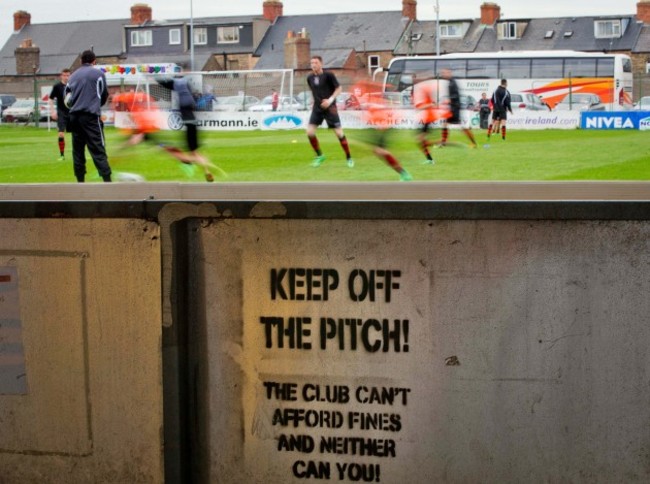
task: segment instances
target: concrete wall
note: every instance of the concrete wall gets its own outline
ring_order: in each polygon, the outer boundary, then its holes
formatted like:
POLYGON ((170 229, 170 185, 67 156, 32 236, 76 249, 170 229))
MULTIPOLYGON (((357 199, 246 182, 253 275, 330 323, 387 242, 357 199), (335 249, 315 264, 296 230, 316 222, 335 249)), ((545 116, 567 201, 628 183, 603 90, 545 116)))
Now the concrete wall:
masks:
POLYGON ((0 268, 15 268, 18 280, 20 333, 13 332, 15 342, 21 343, 25 369, 26 392, 9 394, 0 390, 0 480, 1 484, 94 482, 109 483, 142 483, 163 482, 162 439, 162 409, 160 259, 159 231, 156 224, 142 220, 66 219, 0 219, 0 268))
POLYGON ((198 221, 190 227, 196 286, 195 368, 200 411, 197 441, 203 460, 197 467, 200 482, 300 482, 308 478, 351 482, 644 482, 650 477, 650 358, 646 347, 650 337, 650 226, 648 222, 462 220, 458 221, 232 220, 207 225, 198 221))
MULTIPOLYGON (((26 388, 0 395, 0 482, 286 483, 312 479, 348 482, 647 482, 650 478, 650 358, 646 349, 650 336, 650 186, 644 183, 472 184, 362 184, 327 184, 221 184, 217 186, 181 184, 97 184, 54 186, 0 186, 0 291, 5 267, 18 277, 19 325, 12 323, 13 351, 23 353, 26 388)), ((0 322, 11 298, 0 292, 0 322)))

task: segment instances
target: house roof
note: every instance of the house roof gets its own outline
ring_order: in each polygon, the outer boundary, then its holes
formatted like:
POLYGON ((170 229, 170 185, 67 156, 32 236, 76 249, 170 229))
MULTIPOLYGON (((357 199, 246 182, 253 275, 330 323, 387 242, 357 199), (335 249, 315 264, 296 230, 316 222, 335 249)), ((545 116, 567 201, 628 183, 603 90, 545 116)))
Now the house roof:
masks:
MULTIPOLYGON (((431 55, 436 53, 436 21, 414 21, 410 27, 406 29, 399 43, 394 52, 397 55, 431 55)), ((481 36, 482 30, 485 26, 481 24, 479 20, 474 19, 460 19, 462 20, 447 21, 446 24, 460 24, 469 25, 467 32, 462 38, 440 38, 440 53, 463 52, 470 52, 474 51, 481 36)))
POLYGON ((377 12, 287 16, 278 17, 261 42, 254 55, 260 57, 255 69, 270 69, 284 66, 284 42, 288 31, 301 31, 304 27, 311 40, 311 53, 323 56, 324 65, 329 68, 341 68, 353 50, 357 52, 368 52, 391 51, 395 48, 408 21, 403 21, 401 12, 377 12))
POLYGON ((122 34, 122 26, 130 21, 129 19, 90 21, 25 25, 21 30, 12 34, 0 51, 0 75, 16 75, 15 49, 19 47, 22 41, 28 38, 32 38, 32 44, 40 48, 40 74, 58 74, 61 69, 70 67, 82 51, 92 47, 98 57, 120 55, 123 49, 122 34))
POLYGON ((596 52, 597 51, 632 51, 635 45, 641 25, 635 21, 634 16, 612 17, 598 17, 589 16, 585 17, 571 17, 528 19, 502 19, 503 22, 528 23, 522 36, 517 39, 497 39, 497 31, 493 28, 485 28, 475 51, 479 52, 488 52, 504 50, 571 50, 596 52), (628 24, 622 37, 613 39, 597 39, 594 35, 594 25, 596 20, 610 20, 619 19, 626 20, 628 24), (551 38, 546 38, 546 33, 553 31, 551 38))
POLYGON ((650 25, 643 25, 640 30, 635 47, 632 51, 634 53, 646 53, 650 52, 650 25))

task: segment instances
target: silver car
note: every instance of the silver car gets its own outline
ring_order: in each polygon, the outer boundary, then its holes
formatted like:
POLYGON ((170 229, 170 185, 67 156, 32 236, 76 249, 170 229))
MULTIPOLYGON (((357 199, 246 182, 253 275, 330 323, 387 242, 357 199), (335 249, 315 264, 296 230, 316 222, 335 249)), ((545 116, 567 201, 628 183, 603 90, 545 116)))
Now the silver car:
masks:
POLYGON ((638 102, 634 104, 634 110, 646 111, 650 111, 650 96, 645 96, 640 98, 638 102))
POLYGON ((543 101, 539 96, 533 93, 517 92, 510 92, 511 102, 511 107, 514 111, 518 110, 537 111, 549 111, 549 107, 543 101))
POLYGON ((554 110, 559 111, 606 111, 606 106, 601 101, 599 95, 588 93, 576 93, 572 94, 568 94, 555 106, 554 110))

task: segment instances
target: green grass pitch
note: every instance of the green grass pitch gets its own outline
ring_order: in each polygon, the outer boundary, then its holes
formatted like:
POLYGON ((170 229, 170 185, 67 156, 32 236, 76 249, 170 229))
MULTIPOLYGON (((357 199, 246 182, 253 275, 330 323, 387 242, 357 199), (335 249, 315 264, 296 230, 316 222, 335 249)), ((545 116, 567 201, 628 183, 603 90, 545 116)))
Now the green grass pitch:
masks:
MULTIPOLYGON (((506 141, 495 135, 487 147, 485 131, 474 130, 479 149, 467 149, 468 141, 460 131, 451 130, 450 141, 463 146, 432 149, 435 165, 423 165, 424 157, 417 147, 414 131, 396 130, 392 135, 390 149, 416 181, 512 181, 597 180, 650 180, 650 133, 630 130, 549 130, 533 131, 509 130, 506 141)), ((314 154, 303 130, 277 131, 200 132, 203 153, 228 174, 215 173, 216 182, 330 182, 398 181, 398 176, 362 142, 364 131, 346 130, 356 167, 347 168, 343 152, 333 132, 319 127, 318 136, 327 159, 318 169, 310 166, 314 154)), ((0 183, 71 183, 75 181, 72 170, 71 137, 66 133, 66 161, 58 161, 57 130, 3 124, 0 128, 0 183)), ((179 163, 157 146, 147 143, 126 149, 120 148, 125 136, 109 126, 106 130, 107 150, 113 171, 139 174, 150 182, 205 182, 200 169, 188 175, 179 163)), ((158 134, 159 140, 182 147, 183 133, 166 131, 158 134)), ((91 159, 87 155, 87 182, 100 182, 91 159)))

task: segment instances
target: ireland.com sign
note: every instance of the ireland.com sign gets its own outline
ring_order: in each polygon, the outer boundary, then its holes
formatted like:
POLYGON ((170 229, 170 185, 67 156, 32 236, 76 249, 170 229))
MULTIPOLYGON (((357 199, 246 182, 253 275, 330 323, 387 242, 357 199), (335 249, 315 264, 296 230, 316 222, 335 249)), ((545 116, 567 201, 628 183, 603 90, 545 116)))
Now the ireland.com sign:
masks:
POLYGON ((628 112, 583 112, 581 118, 581 129, 620 129, 643 130, 650 130, 650 112, 646 111, 632 111, 628 112))

